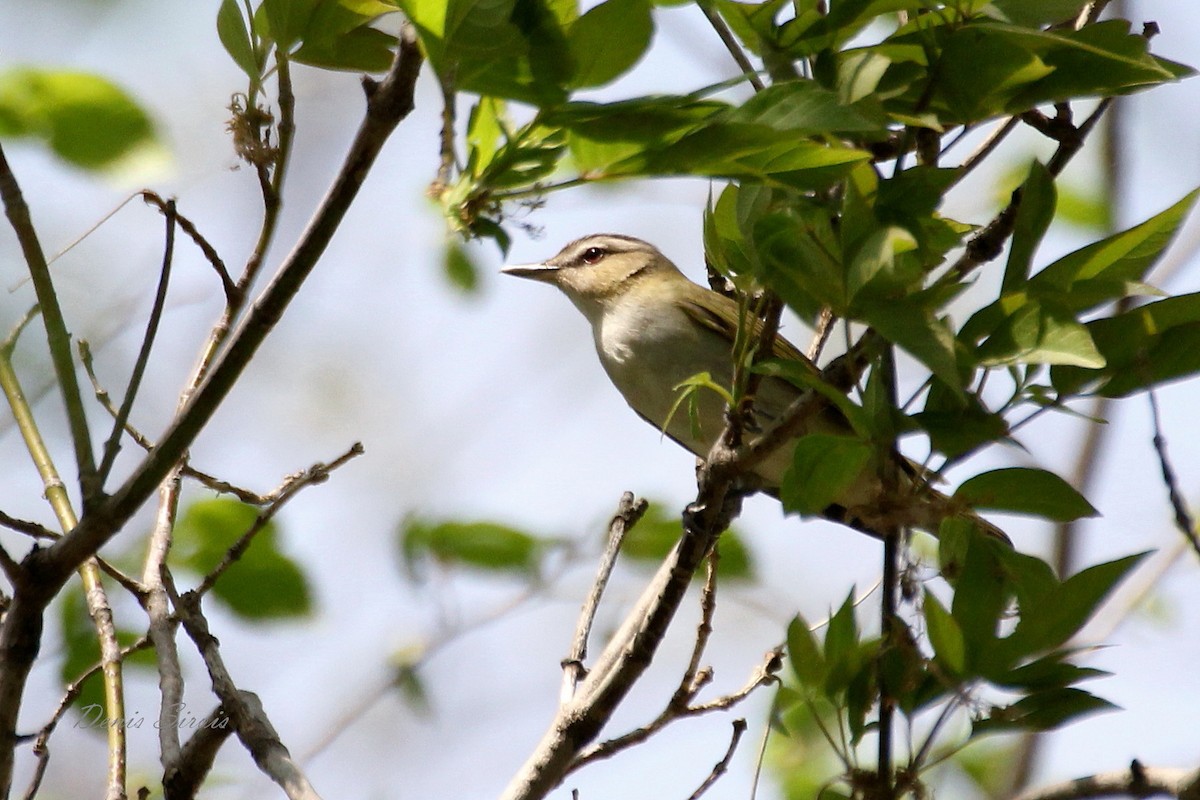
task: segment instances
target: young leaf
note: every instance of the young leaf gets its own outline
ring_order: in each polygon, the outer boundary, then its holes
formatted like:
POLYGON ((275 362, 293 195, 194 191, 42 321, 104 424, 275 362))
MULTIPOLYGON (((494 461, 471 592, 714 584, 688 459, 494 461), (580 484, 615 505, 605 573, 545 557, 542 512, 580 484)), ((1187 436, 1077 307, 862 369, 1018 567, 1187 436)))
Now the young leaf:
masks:
POLYGON ((249 29, 239 3, 235 0, 222 0, 217 17, 217 30, 219 39, 232 59, 247 75, 253 83, 257 83, 261 78, 262 69, 250 37, 249 29))
POLYGON ((1028 514, 1062 522, 1098 515, 1096 509, 1063 479, 1048 471, 1032 468, 1006 468, 983 473, 967 480, 955 492, 954 497, 974 507, 1028 514))
POLYGON ((990 717, 975 722, 972 727, 971 738, 986 734, 1015 729, 1038 731, 1049 731, 1091 714, 1118 708, 1114 704, 1076 688, 1053 688, 1031 694, 1007 707, 993 709, 990 717))
POLYGON ((1020 305, 1000 323, 988 338, 975 352, 980 364, 991 366, 1010 364, 1036 364, 1067 365, 1093 369, 1104 368, 1106 360, 1097 347, 1088 328, 1077 321, 1069 311, 1054 304, 1030 300, 1020 305))
POLYGON ((902 299, 859 299, 855 316, 871 325, 887 339, 897 344, 920 361, 950 388, 961 392, 962 382, 958 369, 957 354, 954 335, 943 321, 937 318, 921 298, 912 296, 902 299))

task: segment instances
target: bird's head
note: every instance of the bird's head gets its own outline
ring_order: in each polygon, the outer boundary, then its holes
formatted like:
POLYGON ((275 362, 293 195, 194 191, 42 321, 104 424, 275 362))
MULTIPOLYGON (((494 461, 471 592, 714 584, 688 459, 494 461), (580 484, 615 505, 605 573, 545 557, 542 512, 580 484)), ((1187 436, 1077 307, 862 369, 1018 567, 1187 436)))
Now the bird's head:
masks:
POLYGON ((540 263, 507 266, 502 271, 506 274, 538 280, 557 286, 586 314, 624 296, 642 281, 664 278, 673 279, 682 277, 677 268, 655 247, 642 240, 618 234, 593 234, 571 242, 552 258, 540 263))

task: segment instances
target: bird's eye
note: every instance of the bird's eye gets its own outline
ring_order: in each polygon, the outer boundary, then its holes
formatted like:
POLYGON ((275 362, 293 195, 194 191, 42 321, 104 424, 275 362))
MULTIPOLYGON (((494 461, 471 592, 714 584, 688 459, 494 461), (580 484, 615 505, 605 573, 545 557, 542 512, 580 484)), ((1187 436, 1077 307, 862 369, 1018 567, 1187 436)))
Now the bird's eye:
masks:
POLYGON ((601 247, 590 247, 583 252, 581 256, 582 261, 590 265, 598 263, 603 258, 606 253, 601 247))

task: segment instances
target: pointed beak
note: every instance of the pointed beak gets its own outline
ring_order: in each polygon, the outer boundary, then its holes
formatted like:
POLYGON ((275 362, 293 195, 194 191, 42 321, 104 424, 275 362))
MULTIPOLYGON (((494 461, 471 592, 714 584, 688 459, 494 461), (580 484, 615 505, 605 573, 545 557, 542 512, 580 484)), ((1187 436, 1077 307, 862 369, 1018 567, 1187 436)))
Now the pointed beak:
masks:
POLYGON ((541 281, 552 281, 560 268, 556 265, 544 263, 539 263, 512 265, 502 268, 501 273, 541 281))

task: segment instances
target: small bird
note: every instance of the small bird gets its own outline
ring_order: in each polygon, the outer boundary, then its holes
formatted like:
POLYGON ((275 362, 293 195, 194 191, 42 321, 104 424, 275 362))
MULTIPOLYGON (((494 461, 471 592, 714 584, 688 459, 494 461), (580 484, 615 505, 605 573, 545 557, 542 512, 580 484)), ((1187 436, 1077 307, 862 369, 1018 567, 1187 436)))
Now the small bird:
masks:
MULTIPOLYGON (((701 389, 696 396, 695 414, 679 405, 679 385, 701 373, 708 373, 716 384, 728 388, 732 382, 732 353, 740 314, 735 300, 692 282, 655 247, 640 239, 616 234, 593 234, 568 243, 559 253, 542 263, 508 266, 502 272, 557 286, 588 320, 602 367, 631 408, 650 424, 703 459, 726 427, 725 400, 718 392, 701 389)), ((905 460, 901 472, 917 495, 901 515, 902 523, 936 532, 942 519, 953 516, 974 520, 987 534, 1007 539, 998 529, 913 477, 919 470, 905 460)), ((880 510, 883 489, 877 470, 868 465, 824 516, 878 535, 880 510)), ((760 427, 768 428, 803 391, 789 382, 777 377, 763 377, 753 397, 754 414, 760 427)), ((767 491, 777 490, 792 459, 792 448, 785 443, 753 469, 767 491)), ((854 434, 845 417, 831 404, 815 415, 801 435, 813 433, 854 434)), ((800 363, 819 376, 819 369, 788 341, 777 335, 772 356, 800 363)))

